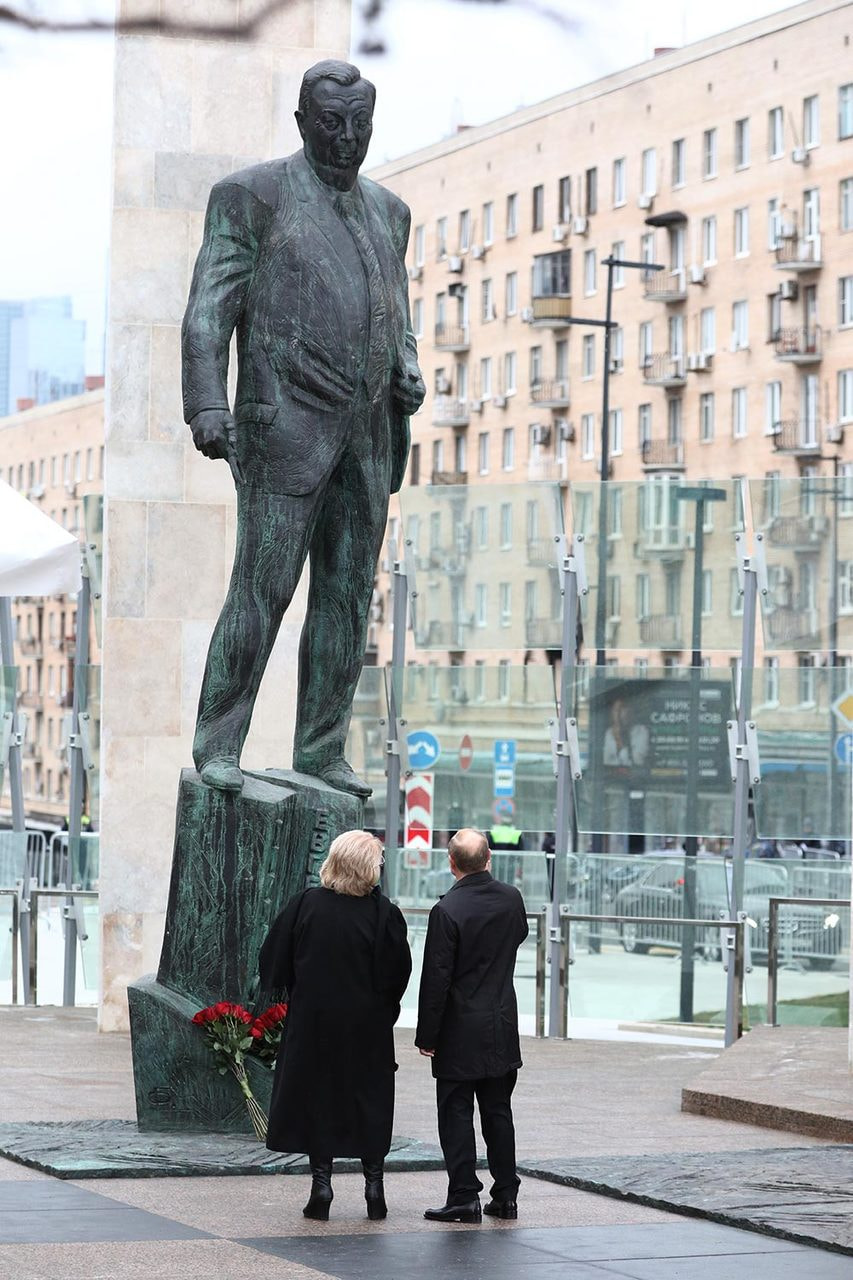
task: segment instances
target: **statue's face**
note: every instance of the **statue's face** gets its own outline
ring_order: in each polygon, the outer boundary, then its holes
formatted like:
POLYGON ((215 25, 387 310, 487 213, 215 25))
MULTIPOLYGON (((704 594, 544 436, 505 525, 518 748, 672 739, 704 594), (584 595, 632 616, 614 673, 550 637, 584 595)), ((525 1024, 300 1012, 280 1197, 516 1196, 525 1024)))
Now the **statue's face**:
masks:
POLYGON ((372 131, 372 92, 362 80, 347 87, 330 80, 321 80, 314 86, 308 112, 296 114, 308 158, 315 165, 344 172, 358 170, 366 155, 372 131))

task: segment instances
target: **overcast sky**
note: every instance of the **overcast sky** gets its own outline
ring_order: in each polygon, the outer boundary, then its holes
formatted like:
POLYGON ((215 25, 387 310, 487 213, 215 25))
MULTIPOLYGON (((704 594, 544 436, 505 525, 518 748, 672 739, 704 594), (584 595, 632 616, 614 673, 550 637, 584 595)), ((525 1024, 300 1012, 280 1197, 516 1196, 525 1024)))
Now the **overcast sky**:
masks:
MULTIPOLYGON (((633 0, 556 0, 388 0, 380 31, 388 50, 382 57, 358 53, 365 29, 360 17, 365 0, 354 0, 353 57, 380 91, 369 166, 445 137, 460 124, 477 124, 648 58, 656 46, 680 45, 788 6, 765 0, 692 0, 688 3, 664 0, 641 6, 633 0)), ((112 93, 112 40, 101 36, 63 38, 12 34, 0 23, 0 160, 4 197, 0 204, 0 299, 72 293, 76 314, 88 321, 87 371, 102 372, 109 220, 112 93)), ((42 0, 47 11, 112 10, 108 0, 42 0)))

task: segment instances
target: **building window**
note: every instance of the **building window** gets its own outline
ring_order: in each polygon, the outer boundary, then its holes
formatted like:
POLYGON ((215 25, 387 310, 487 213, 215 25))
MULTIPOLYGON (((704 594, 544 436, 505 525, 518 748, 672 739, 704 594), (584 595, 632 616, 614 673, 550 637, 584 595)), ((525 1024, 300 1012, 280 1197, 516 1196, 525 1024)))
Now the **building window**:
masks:
POLYGON ((710 569, 703 569, 702 580, 702 596, 701 607, 702 615, 706 617, 711 616, 713 612, 713 571, 710 569))
POLYGON ((498 699, 502 701, 508 701, 510 696, 511 674, 511 664, 509 659, 500 659, 498 666, 498 699))
POLYGON ((571 218, 571 178, 567 176, 560 178, 558 184, 558 222, 562 224, 568 223, 571 218))
POLYGON ((800 654, 798 658, 798 686, 799 700, 801 704, 814 704, 816 684, 815 679, 815 656, 811 654, 800 654))
POLYGON ((493 289, 493 284, 491 278, 482 279, 481 286, 481 319, 483 323, 489 322, 496 318, 496 310, 494 302, 493 289))
POLYGON ((641 452, 651 439, 652 417, 652 407, 650 403, 639 404, 638 411, 638 442, 641 452))
POLYGON ((618 158, 613 161, 613 207, 622 207, 626 202, 626 163, 625 158, 618 158))
POLYGON ((596 293, 596 253, 595 249, 589 249, 584 251, 584 291, 587 296, 596 293))
POLYGON ((621 408, 609 410, 609 454, 612 456, 618 456, 622 454, 623 450, 623 410, 621 408))
POLYGON ((506 205, 506 237, 511 238, 516 236, 518 232, 518 198, 517 193, 513 193, 507 196, 506 205))
POLYGON ((648 148, 642 151, 641 162, 641 196, 654 197, 657 192, 657 160, 655 148, 648 148))
POLYGON ((503 430, 502 441, 502 469, 505 471, 510 471, 514 469, 515 461, 515 441, 514 428, 510 427, 503 430))
POLYGON ((775 380, 766 384, 765 393, 765 435, 771 435, 775 434, 781 421, 781 404, 782 386, 781 381, 775 380))
POLYGON ((567 249, 545 254, 535 255, 533 262, 532 291, 534 297, 570 296, 571 251, 567 249))
POLYGON ((778 704, 779 698, 779 657, 766 657, 763 663, 764 684, 763 693, 763 700, 765 704, 778 704))
POLYGON ((517 358, 515 352, 507 352, 504 357, 504 393, 508 395, 514 394, 517 389, 517 358))
POLYGON ((499 583, 499 600, 500 622, 500 627, 509 627, 511 624, 511 583, 499 583))
POLYGON ((703 179, 709 179, 717 176, 717 128, 713 128, 703 131, 702 173, 703 179))
POLYGON ((487 475, 489 471, 489 432, 479 433, 478 440, 478 473, 481 475, 487 475))
POLYGON ((624 331, 622 326, 612 330, 611 337, 610 353, 611 373, 617 374, 622 372, 624 365, 624 331))
POLYGON ((839 139, 845 139, 853 136, 853 83, 849 83, 839 87, 838 105, 839 125, 839 139))
MULTIPOLYGON (((619 264, 612 267, 612 279, 613 289, 625 287, 625 268, 619 264)), ((626 253, 626 246, 624 241, 618 241, 613 243, 611 250, 611 257, 615 260, 624 260, 626 253)))
POLYGON ((417 267, 423 267, 425 260, 425 247, 426 241, 425 226, 420 225, 415 227, 414 234, 414 262, 417 267))
POLYGON ((505 284, 505 311, 507 316, 513 316, 517 314, 518 306, 518 276, 516 271, 507 272, 505 284))
POLYGON ((489 522, 489 510, 487 506, 476 507, 474 514, 474 533, 476 544, 478 550, 488 550, 489 522))
POLYGON ((819 95, 812 95, 803 99, 803 143, 805 148, 810 149, 818 146, 820 141, 819 95))
POLYGON ((729 578, 730 614, 735 617, 742 616, 743 612, 743 597, 740 586, 738 570, 734 568, 729 570, 729 578))
POLYGON ((475 626, 479 628, 485 628, 488 622, 487 611, 487 585, 483 583, 477 583, 475 586, 475 626))
POLYGON ((840 422, 845 423, 853 422, 853 369, 839 370, 838 377, 838 417, 840 422))
POLYGON ((423 337, 424 329, 424 303, 422 298, 418 298, 413 301, 412 308, 412 328, 414 336, 418 338, 423 337))
POLYGON ((480 397, 484 399, 490 398, 492 394, 492 361, 491 357, 483 357, 480 361, 480 397))
POLYGON ((640 260, 645 263, 654 263, 655 259, 654 246, 654 231, 642 234, 640 238, 640 260))
POLYGON ((839 278, 839 324, 843 327, 853 324, 853 275, 839 278))
POLYGON ((775 159, 781 157, 784 153, 784 120, 782 107, 775 107, 768 112, 768 159, 775 159))
POLYGON ((512 546, 512 513, 513 515, 512 503, 501 503, 499 511, 499 545, 501 550, 509 550, 512 546))
POLYGON ((459 474, 467 473, 467 438, 464 432, 455 435, 454 440, 454 469, 459 474))
POLYGON ((581 446, 582 458, 589 461, 595 457, 595 415, 591 413, 582 414, 581 421, 581 446))
POLYGON ((492 244, 494 240, 494 204, 490 201, 483 204, 482 209, 482 227, 483 245, 488 246, 492 244))
POLYGON ((713 441, 715 426, 715 401, 714 392, 700 394, 700 439, 704 444, 713 441))
POLYGON ((744 257, 749 255, 749 207, 742 207, 734 210, 734 252, 736 257, 744 257))
POLYGON ((560 339, 555 341, 554 351, 555 353, 555 374, 557 381, 567 381, 569 372, 568 357, 568 339, 560 339))
POLYGON ((732 389, 732 434, 735 439, 744 438, 747 434, 747 391, 745 387, 732 389))
POLYGON ((820 229, 820 191, 818 187, 803 190, 803 235, 806 240, 813 240, 818 236, 820 229))
POLYGON ((839 516, 847 518, 853 516, 853 462, 844 462, 839 464, 839 478, 842 480, 839 505, 839 516))
POLYGON ((842 179, 839 185, 839 226, 841 231, 853 231, 853 178, 842 179))
POLYGON ((410 485, 417 486, 420 481, 420 450, 421 446, 418 442, 411 445, 410 456, 410 485))
POLYGON ((846 615, 853 614, 853 560, 841 560, 838 566, 838 591, 839 613, 846 615))
POLYGON ((701 227, 703 262, 705 266, 714 265, 717 261, 717 221, 715 215, 703 217, 701 227))
POLYGON ((592 334, 584 334, 582 340, 582 378, 593 378, 595 371, 595 336, 592 334))
POLYGON ((680 397, 670 397, 667 401, 667 442, 671 445, 679 445, 683 442, 682 421, 682 401, 680 397))
POLYGON ((748 118, 743 118, 735 121, 735 169, 741 169, 747 167, 750 162, 750 122, 748 118))
MULTIPOLYGON (((443 440, 439 439, 432 442, 432 468, 433 472, 440 472, 444 470, 444 444, 443 440)), ((440 523, 440 513, 436 513, 439 521, 440 523)), ((436 546, 440 543, 432 543, 436 546)))
POLYGON ((700 312, 700 352, 705 355, 713 355, 716 351, 716 334, 715 307, 705 307, 700 312))
POLYGON ((447 225, 448 221, 446 216, 437 219, 436 228, 437 258, 440 260, 447 256, 447 225))
POLYGON ((768 250, 775 251, 779 244, 781 221, 781 213, 780 202, 778 198, 773 198, 768 201, 767 210, 767 226, 768 250))
POLYGON ((542 347, 539 345, 534 345, 529 352, 529 382, 531 386, 535 386, 541 383, 542 379, 542 347))
POLYGON ((653 353, 653 326, 652 322, 641 322, 638 328, 639 344, 639 360, 640 368, 644 368, 650 363, 653 353))
POLYGON ((594 215, 597 211, 597 168, 593 167, 586 170, 585 175, 585 212, 587 216, 594 215))
POLYGON ((740 350, 748 348, 749 344, 748 321, 748 302, 744 300, 733 302, 732 315, 732 350, 740 350))
POLYGON ((532 195, 532 215, 531 228, 534 233, 543 229, 544 221, 544 186, 540 184, 533 187, 532 195))
POLYGON ((672 184, 673 188, 679 187, 685 184, 686 178, 686 144, 685 139, 681 138, 674 141, 672 145, 672 184))

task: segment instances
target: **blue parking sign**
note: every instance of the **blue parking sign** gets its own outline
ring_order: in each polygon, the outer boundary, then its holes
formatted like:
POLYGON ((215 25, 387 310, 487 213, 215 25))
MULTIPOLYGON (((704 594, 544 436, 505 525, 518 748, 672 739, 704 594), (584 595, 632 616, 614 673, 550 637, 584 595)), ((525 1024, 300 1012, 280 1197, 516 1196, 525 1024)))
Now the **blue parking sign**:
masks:
POLYGON ((853 732, 846 732, 836 736, 834 749, 837 759, 842 766, 849 766, 853 761, 853 732))
POLYGON ((494 763, 496 767, 511 767, 516 764, 517 744, 515 740, 496 740, 494 743, 494 763))

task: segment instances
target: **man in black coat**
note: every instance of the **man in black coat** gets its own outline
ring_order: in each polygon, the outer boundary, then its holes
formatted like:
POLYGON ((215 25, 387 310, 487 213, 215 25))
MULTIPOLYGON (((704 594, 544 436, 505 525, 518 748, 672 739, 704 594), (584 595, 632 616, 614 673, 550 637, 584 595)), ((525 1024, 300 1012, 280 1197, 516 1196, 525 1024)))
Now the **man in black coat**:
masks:
POLYGON ((516 1171, 514 1128, 510 1101, 521 1062, 516 999, 512 980, 517 950, 529 933, 524 904, 518 890, 491 878, 488 842, 480 831, 462 829, 449 841, 450 871, 457 882, 430 912, 421 979, 416 1044, 423 1055, 431 1058, 436 1081, 439 1135, 450 1182, 445 1206, 424 1212, 427 1219, 456 1222, 481 1222, 481 1215, 472 1104, 477 1099, 493 1185, 485 1213, 499 1218, 516 1218, 519 1181, 516 1171))

